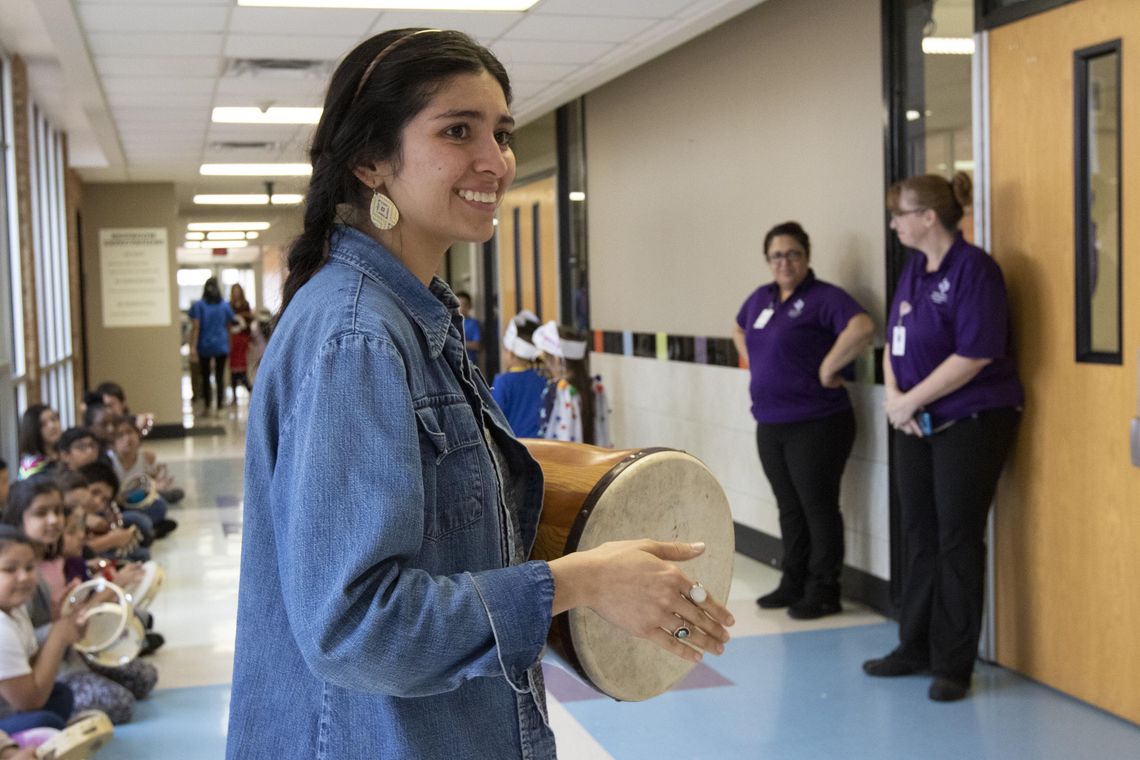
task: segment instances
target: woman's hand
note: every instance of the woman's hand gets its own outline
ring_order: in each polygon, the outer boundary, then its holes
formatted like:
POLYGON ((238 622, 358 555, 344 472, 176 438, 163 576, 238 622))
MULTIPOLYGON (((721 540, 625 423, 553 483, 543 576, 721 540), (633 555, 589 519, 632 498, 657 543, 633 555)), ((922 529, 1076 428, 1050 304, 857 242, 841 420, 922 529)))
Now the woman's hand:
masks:
POLYGON ((906 393, 888 391, 886 395, 885 410, 891 425, 897 429, 901 429, 909 422, 913 422, 913 418, 917 410, 917 406, 906 393))
POLYGON ((700 660, 702 651, 720 655, 730 637, 724 626, 734 625, 734 617, 721 603, 709 596, 698 605, 687 596, 696 583, 672 563, 693 559, 704 551, 704 544, 666 543, 644 539, 609 542, 589 551, 573 553, 549 563, 555 578, 555 613, 574 607, 589 607, 611 623, 641 638, 647 639, 681 658, 696 662, 700 660), (691 631, 684 644, 672 635, 682 625, 691 631))
POLYGON ((838 389, 845 386, 845 382, 839 372, 826 369, 822 363, 819 370, 819 378, 821 385, 825 388, 834 389, 838 389))

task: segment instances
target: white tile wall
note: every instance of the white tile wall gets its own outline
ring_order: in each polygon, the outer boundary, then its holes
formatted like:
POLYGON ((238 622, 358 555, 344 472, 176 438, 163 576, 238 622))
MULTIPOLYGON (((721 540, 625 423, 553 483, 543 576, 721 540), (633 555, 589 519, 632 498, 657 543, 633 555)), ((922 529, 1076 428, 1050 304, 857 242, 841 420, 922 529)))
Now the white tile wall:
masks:
MULTIPOLYGON (((755 424, 749 412, 748 373, 739 369, 600 353, 591 354, 592 371, 603 376, 611 408, 611 433, 617 448, 671 447, 685 450, 701 459, 717 477, 728 496, 736 522, 774 536, 780 535, 775 501, 755 451, 755 424)), ((841 504, 846 524, 847 564, 883 579, 889 578, 889 551, 887 437, 885 421, 881 413, 883 394, 881 385, 853 384, 850 389, 859 431, 842 483, 841 504)))

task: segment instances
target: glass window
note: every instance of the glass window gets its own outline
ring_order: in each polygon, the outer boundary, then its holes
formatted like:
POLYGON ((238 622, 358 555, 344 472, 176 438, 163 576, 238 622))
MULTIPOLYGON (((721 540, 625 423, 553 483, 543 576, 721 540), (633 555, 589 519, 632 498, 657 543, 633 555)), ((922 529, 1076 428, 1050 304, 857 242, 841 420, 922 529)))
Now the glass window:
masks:
POLYGON ((1077 51, 1074 55, 1075 170, 1076 330, 1076 355, 1077 361, 1122 364, 1121 191, 1121 68, 1120 40, 1077 51))

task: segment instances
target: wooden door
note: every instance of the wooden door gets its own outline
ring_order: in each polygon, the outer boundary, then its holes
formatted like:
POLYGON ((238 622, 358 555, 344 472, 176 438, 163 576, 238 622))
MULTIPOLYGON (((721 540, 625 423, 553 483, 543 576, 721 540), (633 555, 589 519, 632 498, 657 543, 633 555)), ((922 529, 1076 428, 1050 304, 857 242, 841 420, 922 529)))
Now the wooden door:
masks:
POLYGON ((1028 401, 1011 465, 999 490, 995 514, 996 650, 999 663, 1134 722, 1140 720, 1140 470, 1129 463, 1129 420, 1137 414, 1137 355, 1140 348, 1140 90, 1140 17, 1135 0, 1082 0, 993 30, 989 37, 991 124, 993 252, 1004 271, 1010 294, 1017 354, 1028 401), (1073 52, 1118 38, 1122 40, 1122 67, 1123 365, 1079 363, 1075 360, 1074 127, 1073 52))
POLYGON ((500 214, 498 255, 499 287, 499 312, 503 325, 523 308, 533 311, 544 321, 559 319, 559 263, 557 247, 556 176, 551 176, 514 187, 507 192, 502 204, 500 214))

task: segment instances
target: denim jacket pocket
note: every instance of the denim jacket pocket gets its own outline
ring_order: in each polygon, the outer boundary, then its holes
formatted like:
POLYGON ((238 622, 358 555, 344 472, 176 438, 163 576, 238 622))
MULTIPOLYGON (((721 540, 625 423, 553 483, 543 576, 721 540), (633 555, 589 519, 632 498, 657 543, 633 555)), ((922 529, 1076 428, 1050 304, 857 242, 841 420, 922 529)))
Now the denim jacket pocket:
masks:
POLYGON ((419 429, 425 501, 424 535, 427 540, 434 540, 474 523, 482 517, 483 505, 481 432, 468 405, 460 403, 420 407, 415 410, 419 429))

